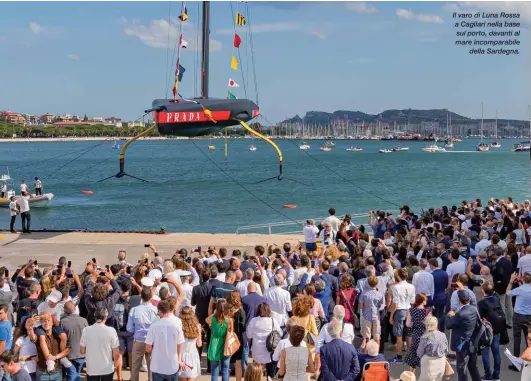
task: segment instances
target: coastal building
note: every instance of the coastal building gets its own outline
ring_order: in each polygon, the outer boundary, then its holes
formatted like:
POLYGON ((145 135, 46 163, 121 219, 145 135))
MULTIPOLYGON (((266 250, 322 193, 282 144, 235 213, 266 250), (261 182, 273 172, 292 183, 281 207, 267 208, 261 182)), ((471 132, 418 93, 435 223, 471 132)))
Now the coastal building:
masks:
POLYGON ((50 113, 48 111, 48 113, 41 115, 40 120, 42 123, 47 124, 52 124, 53 122, 54 116, 50 113))
POLYGON ((26 125, 26 121, 25 117, 21 114, 16 112, 8 111, 4 111, 0 113, 0 121, 7 122, 5 123, 13 124, 26 125))

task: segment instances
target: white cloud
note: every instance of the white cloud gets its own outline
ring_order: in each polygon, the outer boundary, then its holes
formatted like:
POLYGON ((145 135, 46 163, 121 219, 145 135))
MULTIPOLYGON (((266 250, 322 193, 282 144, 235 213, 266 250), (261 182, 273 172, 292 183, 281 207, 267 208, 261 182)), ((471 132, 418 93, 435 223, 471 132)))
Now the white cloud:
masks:
MULTIPOLYGON (((302 27, 302 25, 295 23, 270 23, 268 24, 253 24, 250 29, 254 33, 284 32, 300 30, 302 27)), ((215 31, 216 34, 223 35, 231 35, 234 33, 234 29, 230 28, 224 29, 219 29, 215 31)), ((248 29, 247 25, 243 30, 248 29)))
POLYGON ((444 22, 440 16, 432 14, 416 14, 409 10, 398 8, 396 11, 396 15, 400 18, 407 20, 416 21, 427 23, 435 23, 440 24, 444 22))
POLYGON ((44 30, 44 28, 39 24, 35 22, 30 22, 28 26, 29 30, 34 34, 38 34, 43 32, 44 30))
POLYGON ((364 2, 347 2, 346 4, 346 8, 351 11, 359 13, 373 13, 378 12, 378 8, 372 5, 370 5, 364 2))
POLYGON ((68 59, 77 61, 81 58, 78 55, 70 54, 66 57, 68 57, 68 59))
POLYGON ((327 35, 321 32, 317 31, 312 31, 311 34, 320 39, 326 39, 327 37, 327 35))
POLYGON ((454 3, 448 3, 443 6, 443 9, 449 12, 458 12, 460 9, 459 5, 458 5, 454 3))
MULTIPOLYGON (((137 38, 148 46, 155 48, 161 48, 165 49, 169 47, 173 48, 178 42, 180 30, 180 26, 172 20, 169 24, 167 20, 161 19, 156 20, 152 20, 149 25, 138 25, 138 23, 133 22, 124 29, 124 33, 129 36, 137 38)), ((200 46, 196 46, 196 41, 194 28, 185 28, 184 38, 188 43, 187 49, 194 50, 198 50, 200 46)), ((221 50, 222 45, 220 41, 214 39, 210 39, 210 51, 217 51, 221 50)))
POLYGON ((487 2, 463 1, 458 3, 447 3, 443 8, 448 11, 451 12, 467 11, 469 13, 473 13, 477 10, 491 12, 519 13, 521 21, 531 25, 531 3, 527 1, 523 2, 513 1, 498 2, 500 1, 487 2))

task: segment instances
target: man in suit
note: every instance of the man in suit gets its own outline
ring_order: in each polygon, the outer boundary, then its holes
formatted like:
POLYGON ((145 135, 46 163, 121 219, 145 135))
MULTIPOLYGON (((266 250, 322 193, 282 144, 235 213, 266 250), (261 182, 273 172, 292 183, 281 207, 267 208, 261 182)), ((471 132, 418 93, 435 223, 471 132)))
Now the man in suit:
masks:
MULTIPOLYGON (((513 306, 511 297, 507 296, 506 291, 510 281, 513 270, 512 262, 506 258, 503 251, 497 251, 498 256, 492 272, 495 291, 499 296, 501 305, 506 317, 507 324, 509 329, 512 329, 513 314, 514 316, 513 306)), ((499 237, 495 236, 493 238, 493 244, 495 239, 499 237)))
POLYGON ((429 259, 429 264, 433 278, 434 288, 434 294, 432 298, 432 303, 434 307, 434 316, 438 318, 439 324, 439 330, 444 332, 444 318, 443 320, 445 306, 447 300, 446 291, 448 284, 448 274, 439 267, 439 264, 436 258, 429 259))
POLYGON ((327 333, 331 336, 332 341, 323 345, 320 349, 321 372, 319 377, 323 381, 334 381, 338 380, 347 381, 354 381, 360 373, 359 361, 355 347, 351 344, 347 343, 341 339, 342 329, 342 322, 333 318, 327 327, 327 333))
POLYGON ((467 368, 473 381, 482 381, 477 364, 477 352, 472 343, 474 334, 478 323, 478 311, 475 307, 470 305, 471 296, 464 290, 459 290, 457 294, 460 307, 456 313, 451 309, 446 317, 446 328, 452 330, 450 349, 456 352, 456 362, 458 381, 468 381, 467 368))

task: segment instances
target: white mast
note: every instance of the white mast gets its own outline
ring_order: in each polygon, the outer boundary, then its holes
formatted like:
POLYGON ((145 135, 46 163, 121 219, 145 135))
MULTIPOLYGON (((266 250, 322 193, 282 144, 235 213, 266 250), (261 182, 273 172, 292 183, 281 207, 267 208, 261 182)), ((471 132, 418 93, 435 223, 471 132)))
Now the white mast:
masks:
POLYGON ((496 142, 498 138, 497 134, 497 130, 498 116, 498 110, 496 110, 496 117, 495 132, 495 138, 496 142))

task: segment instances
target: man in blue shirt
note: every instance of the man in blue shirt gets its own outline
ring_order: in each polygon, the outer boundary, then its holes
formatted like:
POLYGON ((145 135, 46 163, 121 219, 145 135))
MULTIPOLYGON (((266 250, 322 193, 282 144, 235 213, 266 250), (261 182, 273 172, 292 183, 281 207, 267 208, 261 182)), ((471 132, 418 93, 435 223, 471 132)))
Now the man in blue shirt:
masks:
MULTIPOLYGON (((527 327, 531 326, 531 273, 525 273, 521 279, 524 284, 513 290, 512 288, 514 282, 520 279, 517 274, 513 273, 507 288, 507 295, 510 297, 516 296, 516 301, 514 306, 513 327, 513 354, 516 358, 520 356, 520 344, 522 331, 527 332, 527 327)), ((510 368, 514 370, 517 368, 510 368)))

